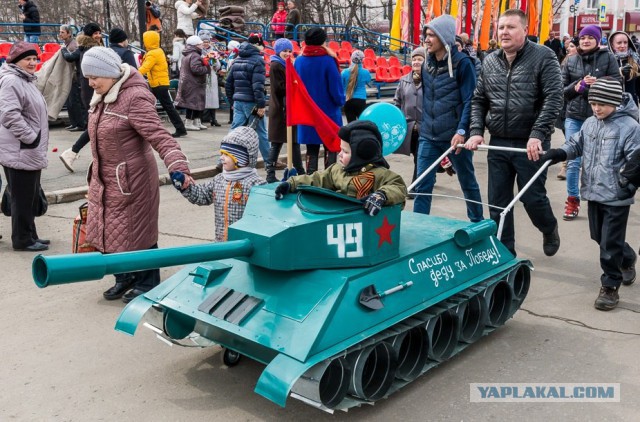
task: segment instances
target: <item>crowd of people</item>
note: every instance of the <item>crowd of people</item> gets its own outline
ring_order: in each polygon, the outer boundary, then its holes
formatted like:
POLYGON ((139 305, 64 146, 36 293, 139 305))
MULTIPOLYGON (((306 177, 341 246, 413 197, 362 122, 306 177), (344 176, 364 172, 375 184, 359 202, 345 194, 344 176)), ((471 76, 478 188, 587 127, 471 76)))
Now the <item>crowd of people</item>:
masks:
MULTIPOLYGON (((71 63, 68 89, 55 91, 68 105, 70 124, 66 129, 81 134, 75 144, 59 156, 69 172, 83 147, 90 143, 92 165, 89 174, 87 242, 103 253, 157 248, 159 194, 153 149, 159 153, 177 189, 193 204, 215 206, 216 241, 225 241, 227 227, 241 217, 252 186, 276 182, 282 145, 292 143, 294 175, 276 187, 277 199, 305 184, 327 187, 361 199, 372 216, 384 205, 405 203, 406 185, 384 160, 382 136, 376 126, 358 119, 367 106, 367 89, 373 77, 362 65, 364 53, 354 49, 349 66, 343 69, 327 43, 327 32, 316 26, 304 32, 305 46, 297 58, 290 39, 301 15, 294 1, 279 3, 270 25, 275 39, 269 77, 270 97, 265 96, 266 72, 262 34, 251 33, 244 42, 231 41, 222 46, 207 30, 196 33, 192 24, 202 0, 177 0, 178 23, 169 57, 160 46, 160 27, 151 24, 142 37, 146 54, 138 61, 128 46, 128 35, 119 27, 109 32, 109 48, 104 46, 100 24, 88 22, 75 39, 69 25, 60 28, 62 62, 71 63), (221 144, 219 173, 211 182, 196 185, 176 138, 220 124, 216 115, 222 93, 231 104, 230 131, 221 144), (286 72, 289 59, 315 104, 340 128, 341 151, 327 147, 314 127, 301 125, 288 132, 286 122, 286 72), (173 135, 163 127, 156 109, 157 101, 175 128, 173 135), (255 170, 258 153, 265 163, 266 181, 255 170), (179 81, 175 100, 170 97, 170 79, 177 76, 179 81), (319 169, 320 147, 324 145, 324 170, 319 169), (148 218, 132 223, 133 216, 142 212, 148 218), (302 162, 301 145, 306 145, 306 162, 302 162)), ((467 36, 456 33, 455 18, 445 14, 429 22, 423 29, 423 45, 411 51, 411 71, 399 81, 393 101, 407 119, 407 137, 396 153, 413 156, 415 181, 413 212, 430 214, 437 168, 422 176, 442 154, 448 157, 442 165, 458 178, 471 223, 485 219, 472 153, 490 137, 488 157, 488 217, 499 222, 501 210, 514 199, 514 185, 522 189, 546 161, 567 163, 557 175, 567 183, 567 198, 562 218, 568 222, 579 216, 581 201, 587 201, 590 237, 600 245, 601 287, 594 307, 606 311, 617 306, 620 285, 634 283, 637 254, 625 241, 626 225, 636 187, 621 180, 620 172, 640 148, 638 117, 640 61, 634 39, 622 31, 613 32, 602 47, 603 34, 597 25, 585 26, 576 37, 552 38, 543 46, 527 39, 527 21, 524 12, 510 8, 499 17, 497 40, 478 55, 467 36), (554 126, 563 130, 567 142, 560 148, 550 149, 554 126)), ((46 251, 49 241, 38 237, 35 222, 41 170, 47 166, 47 105, 34 83, 37 55, 31 43, 15 42, 0 72, 0 119, 0 162, 11 190, 12 246, 17 251, 46 251)), ((560 249, 559 225, 546 193, 546 169, 520 199, 530 220, 541 233, 543 252, 550 257, 560 249)), ((103 293, 106 299, 131 300, 161 282, 158 270, 116 275, 115 285, 103 293)), ((506 215, 501 240, 514 256, 517 252, 513 210, 506 215)), ((151 3, 147 19, 159 18, 151 3)), ((27 20, 29 0, 23 6, 27 20)))

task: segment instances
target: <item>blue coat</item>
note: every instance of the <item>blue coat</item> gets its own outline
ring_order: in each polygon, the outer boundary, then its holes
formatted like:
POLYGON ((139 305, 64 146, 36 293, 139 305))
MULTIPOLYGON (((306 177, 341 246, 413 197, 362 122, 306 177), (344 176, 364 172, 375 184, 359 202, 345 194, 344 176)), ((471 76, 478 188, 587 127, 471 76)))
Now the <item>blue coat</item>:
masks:
MULTIPOLYGON (((296 59, 294 66, 311 97, 322 111, 339 126, 342 126, 342 115, 341 108, 344 104, 345 100, 345 96, 339 70, 334 59, 328 56, 301 56, 296 59)), ((303 144, 323 144, 314 128, 309 126, 299 125, 297 134, 298 143, 303 144)))
POLYGON ((470 57, 462 53, 455 51, 452 55, 453 77, 450 77, 447 58, 438 62, 432 53, 422 67, 423 95, 423 114, 419 133, 421 138, 431 141, 450 142, 457 130, 463 130, 468 134, 469 128, 471 101, 476 83, 476 74, 470 57))
POLYGON ((256 104, 258 108, 265 108, 265 97, 264 90, 266 70, 262 53, 254 46, 244 41, 239 48, 239 57, 235 59, 228 73, 225 88, 226 96, 234 101, 238 101, 256 104))

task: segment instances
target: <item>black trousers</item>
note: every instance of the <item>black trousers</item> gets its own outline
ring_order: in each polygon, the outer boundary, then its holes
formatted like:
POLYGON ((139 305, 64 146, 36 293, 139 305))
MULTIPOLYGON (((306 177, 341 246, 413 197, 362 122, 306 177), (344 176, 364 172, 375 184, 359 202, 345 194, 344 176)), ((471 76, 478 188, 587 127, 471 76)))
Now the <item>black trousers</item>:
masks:
POLYGON ((360 115, 367 107, 366 100, 362 99, 356 99, 352 98, 346 102, 343 109, 346 117, 349 123, 358 119, 360 115))
POLYGON ((600 245, 600 265, 602 270, 601 281, 602 286, 618 288, 622 281, 622 274, 620 268, 627 268, 631 266, 636 256, 634 251, 625 240, 627 224, 630 206, 609 206, 598 202, 588 201, 588 212, 590 237, 600 245))
MULTIPOLYGON (((539 162, 530 161, 525 153, 489 150, 488 155, 488 196, 490 205, 505 207, 514 199, 514 181, 520 190, 531 179, 540 166, 539 162)), ((557 221, 550 205, 545 186, 547 175, 545 170, 520 199, 531 221, 540 232, 547 234, 552 233, 557 225, 557 221)), ((501 240, 510 251, 515 254, 514 208, 506 215, 501 240)), ((492 146, 501 146, 523 148, 523 140, 510 140, 502 138, 492 137, 490 142, 492 146)), ((501 210, 490 207, 490 217, 499 224, 501 210)), ((551 142, 547 140, 542 143, 544 151, 548 150, 551 142)))
MULTIPOLYGON (((279 155, 284 144, 282 143, 273 143, 273 141, 270 145, 269 158, 269 164, 267 167, 267 175, 266 179, 268 183, 272 183, 277 181, 275 174, 276 170, 276 164, 278 160, 279 155)), ((293 165, 299 175, 305 174, 304 168, 302 164, 300 146, 296 141, 292 145, 293 153, 292 157, 293 165)))
POLYGON ((413 130, 411 135, 410 152, 413 157, 414 168, 413 169, 412 184, 416 180, 417 176, 417 164, 419 140, 419 131, 413 130))
MULTIPOLYGON (((152 269, 151 270, 147 270, 135 272, 114 274, 117 282, 124 282, 132 280, 134 281, 133 288, 146 292, 160 284, 160 269, 152 269)), ((157 243, 152 246, 148 249, 157 249, 158 247, 157 243)))
POLYGON ((5 167, 4 170, 7 186, 11 192, 11 214, 12 234, 11 236, 13 249, 22 249, 34 244, 39 237, 36 230, 34 210, 37 204, 40 185, 41 170, 34 171, 13 169, 5 167))
MULTIPOLYGON (((320 145, 318 144, 307 144, 306 149, 307 161, 306 159, 307 174, 312 174, 318 170, 318 166, 320 145)), ((337 161, 337 153, 329 152, 325 147, 324 167, 325 169, 337 161)))
POLYGON ((151 88, 152 92, 159 102, 163 109, 167 114, 172 124, 176 130, 181 131, 185 131, 184 123, 181 118, 174 105, 169 94, 169 86, 160 86, 151 88))
POLYGON ((88 131, 89 130, 85 130, 71 148, 74 153, 78 154, 81 150, 85 146, 89 143, 90 139, 90 137, 88 131))
POLYGON ((186 119, 192 120, 195 119, 200 118, 202 114, 202 111, 200 110, 194 110, 186 108, 186 119))
POLYGON ((75 80, 72 80, 71 89, 67 101, 67 107, 69 116, 70 124, 77 127, 83 128, 87 128, 88 113, 82 102, 79 83, 75 80))

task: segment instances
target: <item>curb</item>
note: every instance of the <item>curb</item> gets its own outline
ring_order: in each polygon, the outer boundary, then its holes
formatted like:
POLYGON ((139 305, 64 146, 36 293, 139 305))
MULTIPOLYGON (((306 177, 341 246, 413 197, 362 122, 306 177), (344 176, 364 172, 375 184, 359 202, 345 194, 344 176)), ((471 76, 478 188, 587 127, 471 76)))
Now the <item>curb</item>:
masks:
MULTIPOLYGON (((56 190, 58 191, 45 192, 45 195, 49 204, 58 204, 72 202, 85 199, 88 191, 88 186, 84 186, 78 187, 56 190)), ((209 166, 191 170, 191 175, 195 180, 213 177, 216 173, 216 166, 209 166)), ((160 186, 167 185, 172 183, 169 174, 165 173, 164 174, 160 174, 159 179, 160 186)), ((262 158, 259 158, 257 163, 256 168, 264 168, 264 162, 262 158)))

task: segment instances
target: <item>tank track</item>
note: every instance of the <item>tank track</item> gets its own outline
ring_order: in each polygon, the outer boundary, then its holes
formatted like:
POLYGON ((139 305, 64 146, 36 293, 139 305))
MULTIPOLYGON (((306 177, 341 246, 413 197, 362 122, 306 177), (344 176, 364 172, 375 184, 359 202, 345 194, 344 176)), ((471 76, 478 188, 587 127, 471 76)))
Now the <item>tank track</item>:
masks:
POLYGON ((317 408, 331 413, 335 410, 347 410, 352 407, 373 403, 394 393, 420 376, 459 353, 467 347, 504 324, 520 307, 527 295, 530 283, 530 268, 527 262, 522 263, 491 279, 483 281, 420 312, 316 365, 303 374, 292 388, 291 396, 317 408))

